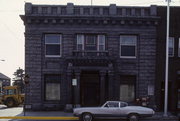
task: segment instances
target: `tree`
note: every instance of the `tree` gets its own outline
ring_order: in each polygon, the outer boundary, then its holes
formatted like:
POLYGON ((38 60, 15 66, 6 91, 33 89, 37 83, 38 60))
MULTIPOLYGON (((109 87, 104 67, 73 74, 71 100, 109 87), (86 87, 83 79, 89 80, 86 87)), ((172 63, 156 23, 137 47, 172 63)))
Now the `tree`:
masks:
POLYGON ((24 74, 24 70, 19 67, 14 73, 13 75, 16 77, 13 79, 14 83, 13 81, 13 86, 16 85, 20 87, 22 92, 24 91, 24 85, 23 80, 24 74))

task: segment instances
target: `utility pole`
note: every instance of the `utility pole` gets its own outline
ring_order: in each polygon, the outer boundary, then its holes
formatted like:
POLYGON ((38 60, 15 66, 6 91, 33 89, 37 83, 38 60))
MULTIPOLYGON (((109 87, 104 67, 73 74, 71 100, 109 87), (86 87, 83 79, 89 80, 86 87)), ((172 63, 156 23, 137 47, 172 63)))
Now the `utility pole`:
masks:
POLYGON ((168 101, 168 70, 169 56, 169 22, 170 10, 170 6, 169 8, 171 0, 166 0, 167 2, 167 24, 166 39, 166 59, 165 68, 166 66, 165 71, 165 90, 164 105, 164 116, 167 117, 168 115, 167 116, 168 101))
POLYGON ((91 0, 91 7, 93 4, 93 0, 91 0))

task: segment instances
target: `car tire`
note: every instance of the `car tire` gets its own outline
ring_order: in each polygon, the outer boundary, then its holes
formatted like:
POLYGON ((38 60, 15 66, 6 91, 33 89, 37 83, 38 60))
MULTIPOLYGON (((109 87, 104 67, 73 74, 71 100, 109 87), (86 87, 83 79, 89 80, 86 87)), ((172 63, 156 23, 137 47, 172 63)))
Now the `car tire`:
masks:
POLYGON ((130 114, 128 117, 128 121, 139 121, 139 117, 138 114, 130 114))
POLYGON ((13 98, 8 98, 5 102, 5 104, 8 108, 13 107, 15 106, 15 102, 13 98))
POLYGON ((83 113, 81 117, 81 121, 92 121, 93 119, 93 117, 91 113, 83 113))

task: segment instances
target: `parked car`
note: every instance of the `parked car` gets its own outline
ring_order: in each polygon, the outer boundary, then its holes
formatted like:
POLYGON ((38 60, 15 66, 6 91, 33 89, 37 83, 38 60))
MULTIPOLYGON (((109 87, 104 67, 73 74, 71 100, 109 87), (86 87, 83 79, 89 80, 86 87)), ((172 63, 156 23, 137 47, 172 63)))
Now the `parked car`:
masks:
POLYGON ((130 121, 137 121, 142 117, 149 117, 155 114, 155 112, 151 109, 146 107, 138 106, 128 106, 128 103, 120 101, 107 101, 105 104, 100 107, 86 107, 74 108, 73 112, 74 116, 78 116, 82 121, 91 121, 95 118, 106 118, 104 117, 113 118, 125 118, 129 120, 130 121))

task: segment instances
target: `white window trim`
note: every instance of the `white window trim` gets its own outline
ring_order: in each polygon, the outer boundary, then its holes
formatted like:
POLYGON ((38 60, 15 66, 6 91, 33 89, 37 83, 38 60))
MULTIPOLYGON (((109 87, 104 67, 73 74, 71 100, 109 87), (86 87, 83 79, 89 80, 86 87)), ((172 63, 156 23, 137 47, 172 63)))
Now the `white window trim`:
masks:
POLYGON ((79 37, 78 36, 82 36, 82 40, 83 38, 82 43, 82 50, 84 50, 84 46, 86 46, 84 44, 85 40, 85 36, 82 34, 77 34, 77 36, 76 48, 78 51, 78 39, 79 37))
POLYGON ((172 38, 173 44, 173 54, 170 56, 169 53, 169 46, 168 49, 168 56, 171 57, 174 57, 174 37, 170 37, 169 38, 170 41, 170 38, 172 38))
POLYGON ((100 35, 98 35, 98 37, 97 42, 98 40, 97 45, 97 51, 100 51, 99 48, 100 45, 103 45, 103 51, 105 51, 105 47, 106 43, 105 35, 100 35), (100 37, 101 36, 105 37, 104 38, 104 43, 102 44, 100 44, 100 39, 99 41, 100 37))
POLYGON ((60 48, 60 55, 46 55, 46 44, 51 45, 58 45, 55 43, 45 43, 45 57, 51 57, 55 58, 58 57, 62 57, 62 35, 60 34, 46 34, 45 37, 45 41, 46 39, 46 35, 59 35, 60 39, 60 44, 59 42, 60 48))
MULTIPOLYGON (((121 56, 121 38, 120 40, 121 36, 122 36, 124 35, 120 35, 119 39, 120 51, 119 50, 120 54, 120 58, 134 59, 137 58, 137 40, 136 38, 135 51, 135 56, 121 56)), ((136 36, 134 35, 129 35, 130 36, 136 36)), ((125 44, 123 45, 127 45, 129 44, 125 44)), ((137 36, 136 37, 137 39, 137 36)), ((127 35, 127 36, 128 36, 128 35, 127 35)))

